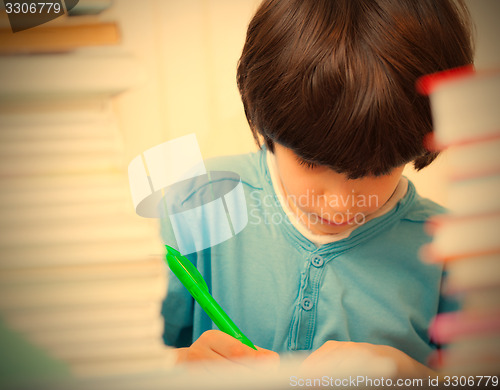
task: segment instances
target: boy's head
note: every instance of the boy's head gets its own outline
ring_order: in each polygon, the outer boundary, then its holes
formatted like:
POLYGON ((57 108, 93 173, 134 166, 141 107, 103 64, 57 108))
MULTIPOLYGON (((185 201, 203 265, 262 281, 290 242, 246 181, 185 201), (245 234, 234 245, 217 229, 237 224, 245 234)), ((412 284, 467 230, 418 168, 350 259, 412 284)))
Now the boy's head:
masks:
POLYGON ((305 161, 327 167, 351 179, 384 175, 412 160, 418 170, 431 163, 437 154, 427 151, 423 144, 424 136, 432 131, 431 113, 428 98, 415 92, 415 83, 419 76, 473 63, 473 58, 468 13, 462 0, 266 0, 261 4, 249 26, 246 41, 238 68, 238 84, 248 120, 257 143, 260 135, 271 152, 276 143, 289 149, 305 161))

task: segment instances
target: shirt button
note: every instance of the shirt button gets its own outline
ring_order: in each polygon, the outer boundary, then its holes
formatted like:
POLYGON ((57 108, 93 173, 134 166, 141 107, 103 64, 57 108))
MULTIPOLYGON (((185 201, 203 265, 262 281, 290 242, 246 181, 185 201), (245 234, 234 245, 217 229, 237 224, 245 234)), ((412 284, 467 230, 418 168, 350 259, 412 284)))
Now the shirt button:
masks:
POLYGON ((301 303, 301 307, 305 310, 308 311, 312 309, 313 305, 313 304, 312 300, 308 298, 304 298, 301 303))
POLYGON ((324 262, 324 259, 319 255, 314 255, 311 260, 312 265, 318 268, 323 266, 324 262))

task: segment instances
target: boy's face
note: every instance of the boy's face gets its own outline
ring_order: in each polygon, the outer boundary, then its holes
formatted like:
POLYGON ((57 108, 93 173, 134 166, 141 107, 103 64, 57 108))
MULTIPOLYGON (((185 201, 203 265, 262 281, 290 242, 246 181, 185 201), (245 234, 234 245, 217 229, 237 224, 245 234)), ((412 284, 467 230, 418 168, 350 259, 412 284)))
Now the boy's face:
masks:
POLYGON ((347 179, 345 175, 336 172, 324 166, 309 166, 302 164, 300 159, 292 150, 275 143, 275 153, 278 172, 287 202, 298 217, 314 234, 331 234, 340 233, 349 229, 358 224, 362 224, 367 216, 375 212, 383 206, 392 195, 402 175, 404 165, 395 169, 389 174, 377 177, 371 176, 353 180, 347 179))

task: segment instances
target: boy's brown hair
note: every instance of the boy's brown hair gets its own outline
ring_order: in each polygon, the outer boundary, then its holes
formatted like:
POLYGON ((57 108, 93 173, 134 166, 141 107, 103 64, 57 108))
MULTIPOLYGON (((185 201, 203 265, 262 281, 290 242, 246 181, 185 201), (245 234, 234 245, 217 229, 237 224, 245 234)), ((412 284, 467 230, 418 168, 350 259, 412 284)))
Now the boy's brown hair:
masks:
POLYGON ((259 135, 272 152, 274 141, 291 149, 304 161, 326 166, 353 179, 369 175, 382 175, 401 165, 412 161, 418 170, 430 164, 438 154, 425 149, 422 138, 433 130, 428 97, 417 94, 414 83, 420 76, 473 63, 473 55, 469 14, 462 0, 266 0, 259 7, 249 26, 243 51, 238 65, 237 80, 247 118, 256 141, 260 145, 259 135))

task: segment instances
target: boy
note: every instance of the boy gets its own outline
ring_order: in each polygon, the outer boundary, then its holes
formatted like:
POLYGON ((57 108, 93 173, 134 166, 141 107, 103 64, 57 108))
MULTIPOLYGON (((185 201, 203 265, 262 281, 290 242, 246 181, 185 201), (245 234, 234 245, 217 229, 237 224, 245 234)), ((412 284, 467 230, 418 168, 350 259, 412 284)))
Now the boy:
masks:
MULTIPOLYGON (((238 69, 238 83, 249 125, 261 150, 253 154, 211 160, 209 169, 237 171, 245 188, 249 221, 245 230, 230 240, 190 256, 206 280, 212 294, 238 326, 260 348, 257 352, 217 330, 211 330, 213 325, 175 277, 171 277, 163 311, 165 318, 165 343, 179 347, 178 362, 215 359, 229 361, 239 358, 276 357, 275 352, 304 350, 312 351, 305 365, 354 351, 392 358, 400 375, 425 376, 429 371, 424 365, 435 346, 428 336, 429 321, 446 305, 440 294, 442 268, 420 262, 418 249, 430 240, 423 230, 426 219, 445 210, 432 202, 419 197, 412 183, 402 176, 403 167, 411 161, 418 170, 430 164, 437 155, 424 149, 423 138, 433 130, 428 99, 415 93, 415 81, 422 75, 473 63, 466 7, 450 0, 264 0, 250 24, 238 69)), ((172 232, 164 225, 164 242, 172 243, 172 232)))

